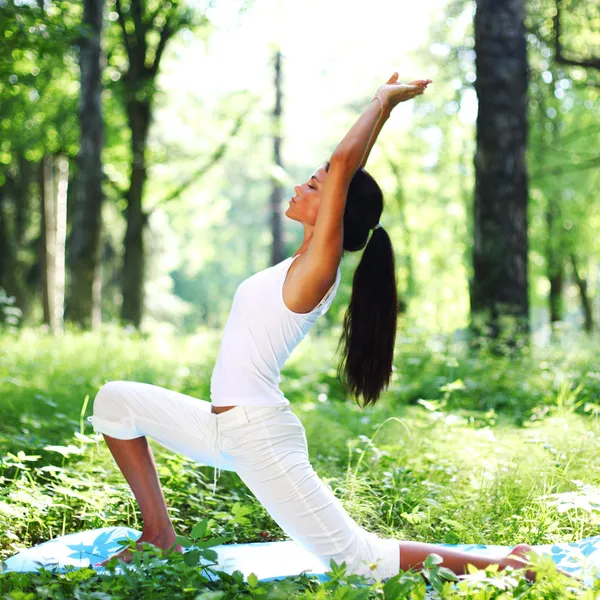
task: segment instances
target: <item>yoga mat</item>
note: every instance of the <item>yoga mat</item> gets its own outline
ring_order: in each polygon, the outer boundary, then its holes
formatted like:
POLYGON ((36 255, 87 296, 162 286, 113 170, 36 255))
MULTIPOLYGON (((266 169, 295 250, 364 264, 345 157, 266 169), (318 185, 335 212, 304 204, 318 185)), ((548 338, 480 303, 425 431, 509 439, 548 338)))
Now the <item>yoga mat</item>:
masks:
MULTIPOLYGON (((67 566, 93 568, 94 564, 104 560, 122 549, 117 542, 129 538, 136 541, 142 533, 129 527, 106 527, 62 536, 22 551, 1 563, 1 571, 36 572, 42 566, 50 570, 65 571, 67 566)), ((213 569, 231 573, 237 569, 247 578, 252 572, 262 581, 294 576, 306 571, 324 581, 328 579, 324 574, 330 568, 293 541, 219 545, 212 548, 218 555, 218 563, 213 569)), ((569 543, 531 546, 537 553, 550 555, 557 566, 581 579, 588 585, 593 585, 593 569, 600 569, 600 535, 569 543)), ((448 547, 492 557, 506 555, 512 547, 507 546, 470 544, 463 545, 439 544, 448 547)), ((132 566, 122 564, 117 567, 117 573, 132 566)), ((106 571, 105 567, 95 567, 100 572, 106 571)))

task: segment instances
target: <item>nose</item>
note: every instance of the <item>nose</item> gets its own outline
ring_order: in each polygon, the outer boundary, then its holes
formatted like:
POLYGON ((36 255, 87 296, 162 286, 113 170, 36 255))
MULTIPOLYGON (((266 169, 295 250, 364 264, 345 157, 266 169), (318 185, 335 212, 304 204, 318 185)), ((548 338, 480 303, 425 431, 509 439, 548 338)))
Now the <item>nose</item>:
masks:
POLYGON ((295 189, 296 194, 299 194, 300 189, 299 186, 295 185, 297 186, 294 186, 294 191, 295 189))

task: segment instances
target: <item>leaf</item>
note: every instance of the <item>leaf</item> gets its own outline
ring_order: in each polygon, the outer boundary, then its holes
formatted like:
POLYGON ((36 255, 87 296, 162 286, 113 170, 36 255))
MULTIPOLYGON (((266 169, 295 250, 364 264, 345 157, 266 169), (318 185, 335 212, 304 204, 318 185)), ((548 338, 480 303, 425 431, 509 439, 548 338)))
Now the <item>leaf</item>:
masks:
POLYGON ((232 514, 233 514, 237 517, 246 515, 252 512, 252 510, 249 506, 245 506, 238 502, 236 502, 233 506, 231 510, 232 514))
POLYGON ((443 584, 436 572, 431 571, 428 578, 430 583, 435 590, 439 593, 441 593, 443 589, 443 584))
POLYGON ((189 551, 184 554, 184 561, 187 566, 192 567, 197 565, 200 554, 200 550, 194 549, 189 551))
POLYGON ((177 543, 182 546, 182 547, 187 548, 193 545, 193 542, 188 538, 184 536, 176 535, 176 543, 177 543))
POLYGON ((208 540, 196 542, 195 545, 199 548, 208 548, 226 543, 232 539, 229 537, 216 537, 208 540))
POLYGON ((195 541, 196 540, 203 538, 206 532, 207 528, 207 520, 203 519, 194 526, 191 532, 191 539, 195 541))
POLYGON ((438 570, 438 574, 445 579, 453 581, 459 581, 458 577, 457 576, 454 572, 449 569, 445 567, 440 567, 438 570))
POLYGON ((68 446, 52 445, 48 445, 43 447, 44 450, 53 451, 57 452, 61 454, 65 457, 67 457, 73 454, 77 455, 82 454, 86 452, 85 448, 80 448, 70 444, 68 446))
POLYGON ((470 563, 467 564, 467 569, 470 575, 471 574, 476 574, 479 570, 479 569, 470 563))
POLYGON ((257 576, 253 573, 251 573, 248 577, 247 582, 250 588, 256 588, 258 585, 258 580, 257 576))
POLYGON ((439 555, 435 553, 431 553, 433 554, 428 555, 424 563, 424 567, 430 568, 435 565, 441 564, 443 562, 443 558, 439 555))
MULTIPOLYGON (((20 451, 16 454, 16 458, 20 461, 37 461, 40 457, 41 459, 41 455, 28 455, 24 453, 26 452, 20 451)), ((11 453, 8 453, 8 456, 11 456, 11 453)))
POLYGON ((202 552, 202 557, 209 561, 214 562, 216 563, 218 559, 218 554, 216 551, 209 549, 204 549, 202 552))

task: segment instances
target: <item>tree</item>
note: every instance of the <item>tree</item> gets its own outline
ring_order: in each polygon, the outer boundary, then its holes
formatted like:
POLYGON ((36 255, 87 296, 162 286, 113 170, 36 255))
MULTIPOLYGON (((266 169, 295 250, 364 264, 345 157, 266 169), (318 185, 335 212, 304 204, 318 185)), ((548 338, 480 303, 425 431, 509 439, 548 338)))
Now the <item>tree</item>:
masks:
POLYGON ((470 291, 472 327, 477 331, 483 330, 495 339, 502 333, 514 340, 508 322, 520 332, 528 332, 528 224, 527 219, 528 179, 525 158, 527 130, 527 85, 528 81, 523 0, 509 0, 499 3, 488 0, 478 0, 475 18, 475 44, 477 77, 475 87, 479 103, 476 130, 474 226, 473 275, 470 291))
POLYGON ((597 148, 590 142, 599 132, 593 109, 596 96, 593 68, 597 61, 591 52, 595 33, 590 25, 600 16, 599 7, 575 0, 536 0, 528 6, 527 30, 530 43, 530 77, 531 81, 529 155, 531 194, 530 218, 534 221, 541 210, 544 214, 545 264, 549 287, 550 323, 569 319, 569 297, 564 292, 571 284, 569 274, 579 292, 584 329, 591 332, 593 325, 593 302, 586 279, 597 251, 597 217, 594 170, 600 159, 597 148))
MULTIPOLYGON (((44 3, 7 3, 0 4, 0 80, 8 84, 0 86, 0 102, 3 117, 0 121, 2 144, 0 151, 0 212, 3 258, 0 262, 0 285, 12 296, 16 297, 16 304, 27 318, 33 303, 30 299, 48 292, 38 285, 48 277, 43 271, 47 265, 58 267, 57 297, 53 295, 59 322, 62 318, 63 295, 61 289, 64 272, 64 217, 67 183, 62 177, 68 173, 66 168, 56 173, 62 195, 58 199, 56 185, 49 197, 52 203, 59 202, 58 206, 48 205, 48 209, 57 210, 56 233, 50 248, 46 244, 37 202, 32 201, 42 196, 43 161, 57 164, 74 155, 78 133, 77 124, 72 117, 76 98, 75 86, 76 71, 71 51, 74 27, 79 23, 79 8, 76 3, 56 2, 48 12, 44 3), (50 252, 59 263, 44 261, 45 252, 50 252)), ((46 321, 50 323, 50 312, 46 311, 46 321)))
POLYGON ((43 267, 41 271, 42 295, 42 301, 44 321, 53 333, 62 332, 64 316, 65 282, 66 277, 65 262, 67 211, 68 161, 66 157, 62 155, 55 156, 47 153, 42 160, 40 172, 40 201, 41 215, 40 260, 43 267))
POLYGON ((148 216, 143 207, 143 195, 147 174, 147 143, 156 91, 156 79, 165 49, 170 39, 180 30, 191 22, 192 13, 177 0, 170 1, 130 0, 129 4, 119 0, 115 0, 114 4, 117 14, 127 60, 127 64, 122 73, 124 100, 131 136, 130 140, 132 160, 129 188, 126 194, 127 205, 126 212, 127 226, 124 243, 125 253, 122 277, 122 319, 139 328, 143 309, 144 253, 143 233, 147 225, 148 216))
MULTIPOLYGON (((282 139, 281 135, 282 99, 282 85, 281 64, 282 54, 280 48, 277 48, 274 53, 274 73, 275 105, 273 111, 273 155, 275 168, 281 173, 283 169, 281 155, 281 143, 282 139)), ((272 177, 272 184, 273 187, 271 197, 271 227, 273 240, 272 249, 272 264, 274 265, 280 262, 284 257, 284 250, 282 236, 282 216, 281 211, 282 185, 278 177, 272 177)))
POLYGON ((101 100, 102 85, 101 50, 101 40, 104 0, 84 0, 84 12, 83 17, 84 33, 80 42, 80 70, 81 88, 79 117, 80 125, 79 175, 77 185, 77 197, 71 241, 71 280, 68 313, 71 320, 83 326, 99 325, 99 259, 101 232, 101 211, 103 199, 102 178, 103 122, 101 100))

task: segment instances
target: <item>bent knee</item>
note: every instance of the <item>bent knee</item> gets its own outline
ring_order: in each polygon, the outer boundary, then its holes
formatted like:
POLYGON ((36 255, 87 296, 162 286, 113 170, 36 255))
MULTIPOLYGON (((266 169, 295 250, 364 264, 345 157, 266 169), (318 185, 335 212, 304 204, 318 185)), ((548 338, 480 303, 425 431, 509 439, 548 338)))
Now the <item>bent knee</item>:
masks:
POLYGON ((123 381, 109 381, 103 385, 98 391, 95 397, 93 405, 94 411, 95 413, 103 409, 105 410, 116 407, 123 402, 123 392, 127 382, 123 381))
POLYGON ((112 381, 103 385, 97 393, 93 403, 93 415, 87 418, 92 423, 94 430, 118 439, 130 439, 144 435, 136 426, 134 415, 129 405, 125 391, 130 382, 118 381, 112 381))

